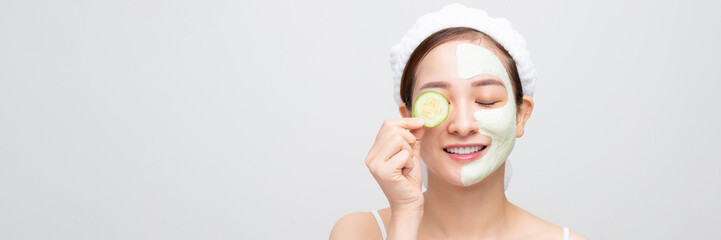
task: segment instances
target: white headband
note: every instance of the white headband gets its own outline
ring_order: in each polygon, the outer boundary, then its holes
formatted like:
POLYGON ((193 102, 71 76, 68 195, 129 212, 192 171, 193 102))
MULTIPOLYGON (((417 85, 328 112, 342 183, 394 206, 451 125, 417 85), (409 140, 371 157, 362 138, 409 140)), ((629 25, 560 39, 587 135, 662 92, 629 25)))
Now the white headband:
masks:
POLYGON ((400 42, 391 48, 390 57, 391 68, 393 72, 394 88, 394 98, 397 104, 401 104, 403 102, 400 96, 400 87, 402 75, 405 67, 410 56, 415 49, 421 42, 434 33, 443 29, 451 27, 467 27, 475 29, 489 36, 505 48, 515 62, 519 75, 523 90, 523 94, 532 98, 535 88, 536 69, 530 59, 529 53, 526 47, 526 42, 523 36, 512 28, 510 22, 503 18, 491 18, 484 10, 468 8, 458 3, 454 3, 443 7, 439 12, 434 12, 426 14, 417 19, 414 25, 402 38, 400 42))

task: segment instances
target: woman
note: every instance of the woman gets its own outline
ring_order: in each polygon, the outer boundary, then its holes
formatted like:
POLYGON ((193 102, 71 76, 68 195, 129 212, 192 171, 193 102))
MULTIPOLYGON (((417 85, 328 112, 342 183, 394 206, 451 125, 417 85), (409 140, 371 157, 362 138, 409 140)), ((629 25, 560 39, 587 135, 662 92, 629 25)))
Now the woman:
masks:
POLYGON ((517 138, 523 135, 525 125, 531 114, 534 104, 532 98, 535 71, 529 59, 522 36, 510 28, 510 24, 503 19, 491 19, 481 10, 469 9, 459 4, 452 4, 435 13, 428 14, 420 18, 415 25, 392 50, 391 61, 396 77, 396 98, 402 118, 384 121, 366 158, 366 164, 388 199, 390 207, 378 211, 352 213, 341 218, 332 229, 331 239, 432 239, 587 239, 578 234, 543 220, 509 202, 505 196, 504 179, 506 160, 517 138), (419 95, 429 91, 438 92, 448 100, 449 110, 447 118, 436 127, 424 127, 424 120, 413 116, 414 101, 419 95), (421 157, 427 166, 427 176, 422 176, 421 157), (423 177, 427 178, 427 191, 422 191, 423 177))

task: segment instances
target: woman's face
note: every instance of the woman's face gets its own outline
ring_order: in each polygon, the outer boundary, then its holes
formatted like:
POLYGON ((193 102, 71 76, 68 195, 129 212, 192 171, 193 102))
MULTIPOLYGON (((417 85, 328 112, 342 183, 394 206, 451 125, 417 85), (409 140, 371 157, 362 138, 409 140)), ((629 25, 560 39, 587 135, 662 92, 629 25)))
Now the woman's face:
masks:
POLYGON ((479 182, 501 166, 512 150, 516 135, 516 107, 511 84, 506 71, 498 57, 488 48, 460 40, 447 42, 432 49, 418 65, 412 99, 427 91, 435 91, 444 95, 450 103, 450 111, 446 120, 436 127, 427 129, 421 143, 421 155, 429 171, 454 184, 461 186, 468 186, 479 182))

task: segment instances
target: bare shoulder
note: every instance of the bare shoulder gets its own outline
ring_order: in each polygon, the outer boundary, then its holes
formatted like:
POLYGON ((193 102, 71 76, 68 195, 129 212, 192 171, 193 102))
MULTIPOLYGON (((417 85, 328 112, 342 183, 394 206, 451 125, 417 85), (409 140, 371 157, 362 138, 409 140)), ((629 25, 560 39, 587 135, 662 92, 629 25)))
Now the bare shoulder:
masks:
MULTIPOLYGON (((527 211, 516 206, 518 215, 518 227, 524 230, 518 231, 520 235, 515 237, 519 239, 563 239, 563 227, 553 224, 527 211)), ((588 240, 586 237, 571 230, 569 234, 569 240, 588 240)))
POLYGON ((336 222, 331 232, 330 237, 331 240, 338 239, 380 239, 382 237, 374 216, 369 212, 353 212, 342 217, 336 222))
POLYGON ((570 234, 569 239, 572 240, 587 240, 589 239, 584 236, 578 233, 571 231, 570 234))

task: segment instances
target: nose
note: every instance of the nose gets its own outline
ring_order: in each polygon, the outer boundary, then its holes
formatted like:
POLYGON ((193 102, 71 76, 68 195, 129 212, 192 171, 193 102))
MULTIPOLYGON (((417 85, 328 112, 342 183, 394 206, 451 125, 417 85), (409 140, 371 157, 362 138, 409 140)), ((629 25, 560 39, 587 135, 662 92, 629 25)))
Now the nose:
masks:
POLYGON ((452 134, 463 136, 467 136, 472 134, 478 132, 478 126, 475 122, 473 115, 474 111, 472 103, 464 102, 451 103, 449 115, 447 120, 449 123, 448 127, 448 131, 452 134))

